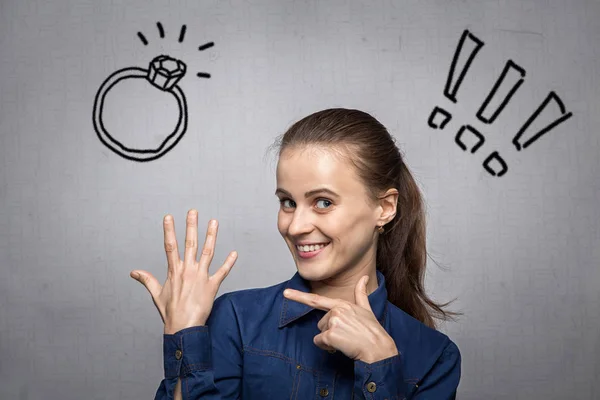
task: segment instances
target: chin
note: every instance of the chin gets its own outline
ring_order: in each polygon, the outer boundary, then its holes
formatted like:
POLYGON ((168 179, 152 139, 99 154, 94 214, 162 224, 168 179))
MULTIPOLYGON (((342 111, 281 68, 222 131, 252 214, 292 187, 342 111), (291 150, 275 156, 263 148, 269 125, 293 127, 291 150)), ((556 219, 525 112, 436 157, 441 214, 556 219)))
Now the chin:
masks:
POLYGON ((298 272, 300 276, 306 280, 313 281, 321 281, 331 277, 332 276, 332 272, 330 268, 322 267, 316 264, 310 265, 305 264, 296 262, 296 267, 298 272))

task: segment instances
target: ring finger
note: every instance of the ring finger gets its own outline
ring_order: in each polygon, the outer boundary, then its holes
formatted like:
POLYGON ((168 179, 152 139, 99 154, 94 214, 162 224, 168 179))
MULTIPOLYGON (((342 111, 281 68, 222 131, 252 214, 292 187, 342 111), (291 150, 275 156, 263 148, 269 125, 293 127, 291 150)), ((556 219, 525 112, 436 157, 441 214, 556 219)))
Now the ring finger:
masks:
POLYGON ((214 251, 217 233, 218 231, 218 220, 210 220, 209 223, 204 244, 199 262, 201 268, 205 269, 207 274, 214 255, 214 251))

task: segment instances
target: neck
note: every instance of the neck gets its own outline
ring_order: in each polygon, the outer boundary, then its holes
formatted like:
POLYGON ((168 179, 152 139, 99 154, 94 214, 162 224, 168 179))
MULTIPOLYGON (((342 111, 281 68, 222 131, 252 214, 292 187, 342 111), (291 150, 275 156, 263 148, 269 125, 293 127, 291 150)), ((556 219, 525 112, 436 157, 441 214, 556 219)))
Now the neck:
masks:
POLYGON ((357 284, 365 274, 369 276, 369 280, 367 284, 367 296, 377 289, 378 285, 377 280, 376 269, 373 267, 363 268, 357 270, 347 271, 341 274, 335 275, 327 279, 320 281, 310 281, 311 292, 323 296, 335 299, 341 299, 355 304, 355 289, 357 284))

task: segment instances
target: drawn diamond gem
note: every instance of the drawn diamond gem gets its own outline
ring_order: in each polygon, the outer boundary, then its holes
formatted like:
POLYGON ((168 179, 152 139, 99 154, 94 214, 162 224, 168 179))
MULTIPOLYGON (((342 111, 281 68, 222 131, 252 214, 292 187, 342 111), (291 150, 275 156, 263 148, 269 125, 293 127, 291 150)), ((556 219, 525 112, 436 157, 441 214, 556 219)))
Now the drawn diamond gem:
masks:
POLYGON ((166 55, 162 55, 155 57, 149 65, 147 79, 155 86, 163 90, 169 90, 174 87, 181 78, 185 75, 186 69, 186 65, 181 61, 166 55))

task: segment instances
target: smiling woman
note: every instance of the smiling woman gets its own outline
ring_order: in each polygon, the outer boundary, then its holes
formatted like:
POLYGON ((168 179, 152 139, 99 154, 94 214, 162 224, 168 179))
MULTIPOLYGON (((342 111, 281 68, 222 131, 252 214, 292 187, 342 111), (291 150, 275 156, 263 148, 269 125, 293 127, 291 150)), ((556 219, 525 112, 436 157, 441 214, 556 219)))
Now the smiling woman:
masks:
POLYGON ((426 263, 425 220, 421 194, 392 137, 383 125, 369 114, 358 110, 328 109, 310 115, 295 123, 277 140, 278 154, 276 195, 279 199, 278 230, 291 252, 297 271, 291 279, 270 287, 233 291, 212 300, 236 260, 235 252, 213 276, 208 276, 217 230, 216 222, 209 227, 201 258, 197 263, 197 213, 188 213, 185 260, 179 259, 172 220, 165 216, 165 245, 169 261, 169 275, 163 288, 147 271, 141 271, 138 279, 149 290, 165 324, 164 349, 165 378, 158 388, 155 399, 306 399, 316 397, 346 399, 455 399, 461 372, 461 355, 455 343, 436 329, 435 318, 444 319, 459 314, 444 310, 447 304, 438 305, 425 295, 424 276, 426 263))

